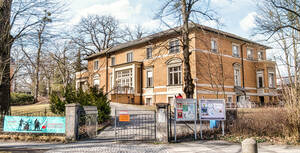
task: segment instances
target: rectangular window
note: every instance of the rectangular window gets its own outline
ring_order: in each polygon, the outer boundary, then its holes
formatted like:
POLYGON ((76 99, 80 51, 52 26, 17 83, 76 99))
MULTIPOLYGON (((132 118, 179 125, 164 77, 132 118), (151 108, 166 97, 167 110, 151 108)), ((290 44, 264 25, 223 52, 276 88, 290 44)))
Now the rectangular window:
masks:
POLYGON ((127 62, 132 62, 133 60, 133 52, 129 52, 131 53, 127 53, 127 62))
POLYGON ((263 88, 264 87, 263 83, 264 85, 263 76, 263 71, 259 71, 258 73, 257 71, 257 87, 259 88, 263 88))
POLYGON ((232 45, 232 55, 236 57, 240 57, 240 55, 239 46, 237 45, 232 45))
POLYGON ((262 51, 258 51, 258 60, 263 60, 263 52, 262 51))
POLYGON ((180 51, 179 46, 180 48, 179 41, 177 38, 176 40, 170 41, 169 44, 169 53, 178 53, 180 51))
POLYGON ((235 68, 234 71, 234 85, 237 86, 241 86, 241 80, 240 73, 240 69, 235 68))
POLYGON ((111 66, 114 66, 115 64, 115 57, 111 57, 111 66))
POLYGON ((247 51, 247 58, 252 60, 253 58, 253 49, 248 48, 247 51))
POLYGON ((153 71, 152 70, 148 70, 147 73, 147 87, 153 87, 153 71))
POLYGON ((269 80, 269 88, 274 88, 275 87, 274 80, 274 73, 273 72, 269 72, 269 76, 268 74, 269 80))
POLYGON ((132 84, 132 70, 130 69, 126 69, 128 70, 117 71, 116 74, 116 83, 117 85, 120 89, 121 90, 117 92, 123 93, 127 93, 133 91, 132 84))
POLYGON ((146 50, 147 54, 147 59, 151 59, 152 57, 152 47, 148 47, 146 50))
POLYGON ((146 105, 152 105, 152 98, 146 98, 146 105))
POLYGON ((174 67, 169 67, 168 70, 168 74, 169 72, 168 77, 169 75, 168 79, 169 79, 168 81, 169 85, 181 85, 181 66, 176 66, 174 67))
POLYGON ((99 68, 99 61, 97 60, 95 61, 94 61, 93 65, 94 63, 94 70, 98 70, 99 68))
POLYGON ((213 52, 217 52, 217 41, 213 39, 211 41, 211 51, 213 52))

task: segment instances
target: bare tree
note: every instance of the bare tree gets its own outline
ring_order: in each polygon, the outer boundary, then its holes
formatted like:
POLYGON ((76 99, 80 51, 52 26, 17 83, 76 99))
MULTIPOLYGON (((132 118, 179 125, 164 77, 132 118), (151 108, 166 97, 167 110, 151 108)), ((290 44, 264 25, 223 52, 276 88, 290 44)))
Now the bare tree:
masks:
POLYGON ((117 43, 117 39, 119 38, 118 32, 119 26, 118 21, 114 18, 110 16, 89 15, 88 17, 82 18, 79 24, 75 26, 75 30, 76 32, 72 39, 73 39, 74 44, 75 43, 85 51, 86 52, 82 54, 84 55, 90 55, 95 53, 100 52, 108 48, 113 46, 117 43))
POLYGON ((214 16, 215 12, 213 10, 209 9, 209 5, 205 2, 200 0, 166 0, 165 3, 160 10, 157 17, 161 18, 164 23, 166 23, 163 18, 167 18, 171 17, 177 19, 177 20, 181 27, 179 31, 177 33, 181 35, 182 41, 181 39, 182 43, 184 70, 184 94, 185 92, 187 98, 192 98, 194 93, 195 86, 193 83, 193 79, 191 75, 190 61, 190 57, 191 53, 189 49, 190 48, 190 44, 188 43, 192 40, 189 38, 190 32, 190 26, 189 22, 195 23, 194 22, 198 22, 202 19, 207 20, 215 20, 214 16))
POLYGON ((260 5, 260 10, 264 10, 264 11, 272 9, 272 11, 267 14, 262 14, 262 16, 256 18, 256 21, 258 25, 259 25, 257 30, 261 33, 267 34, 271 37, 272 36, 277 32, 278 32, 282 29, 292 29, 296 31, 300 31, 300 27, 296 23, 299 22, 300 14, 300 1, 298 0, 264 0, 262 5, 260 5), (270 18, 265 18, 265 16, 267 16, 270 18))
POLYGON ((146 35, 147 35, 151 32, 147 32, 142 25, 136 25, 133 27, 127 26, 123 29, 121 31, 122 34, 120 35, 122 36, 121 39, 126 42, 142 38, 143 37, 146 35))
POLYGON ((13 42, 13 38, 10 33, 11 30, 10 21, 11 10, 12 0, 0 0, 0 91, 1 103, 0 108, 1 114, 7 114, 9 110, 9 106, 10 88, 10 50, 13 42))
POLYGON ((299 50, 300 37, 299 33, 300 31, 299 12, 300 6, 298 0, 265 0, 263 3, 259 5, 259 16, 257 16, 256 21, 257 27, 255 32, 261 34, 269 36, 265 39, 271 40, 274 42, 273 44, 275 48, 280 50, 276 57, 279 64, 280 62, 280 69, 277 65, 277 71, 279 74, 282 95, 281 96, 286 108, 289 121, 289 128, 287 131, 287 135, 293 135, 298 141, 300 137, 300 131, 298 127, 300 126, 300 119, 299 121, 300 113, 300 109, 299 105, 300 93, 299 78, 300 74, 299 63, 300 65, 299 56, 299 50), (282 74, 287 77, 281 78, 282 74), (285 68, 286 72, 283 71, 285 68))

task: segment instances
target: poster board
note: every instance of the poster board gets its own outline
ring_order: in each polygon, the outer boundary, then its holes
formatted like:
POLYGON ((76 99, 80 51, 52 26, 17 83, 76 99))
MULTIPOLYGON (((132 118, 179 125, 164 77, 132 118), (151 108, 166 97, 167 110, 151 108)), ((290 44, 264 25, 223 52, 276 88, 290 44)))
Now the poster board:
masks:
POLYGON ((175 113, 176 111, 175 117, 176 121, 192 121, 197 120, 197 101, 194 99, 175 99, 175 113))
POLYGON ((4 126, 3 131, 6 132, 12 132, 31 133, 65 133, 65 117, 44 117, 26 116, 5 116, 4 121, 4 126))
POLYGON ((226 120, 225 99, 200 99, 199 102, 199 119, 202 120, 226 120))

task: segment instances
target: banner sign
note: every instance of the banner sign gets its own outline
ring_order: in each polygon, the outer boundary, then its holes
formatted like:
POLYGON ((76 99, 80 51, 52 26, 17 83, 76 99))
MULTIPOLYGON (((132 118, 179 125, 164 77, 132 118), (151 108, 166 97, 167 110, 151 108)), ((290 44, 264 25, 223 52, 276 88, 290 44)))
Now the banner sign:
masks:
POLYGON ((199 101, 199 116, 200 120, 225 120, 226 118, 225 104, 225 100, 223 99, 202 99, 200 100, 199 101))
POLYGON ((195 99, 176 99, 175 102, 175 106, 176 118, 175 116, 176 121, 193 121, 197 119, 197 114, 196 110, 197 110, 196 106, 197 102, 195 99))
POLYGON ((5 116, 4 121, 4 126, 3 131, 6 132, 15 132, 34 133, 65 133, 65 117, 43 117, 25 116, 5 116))
POLYGON ((120 111, 119 114, 119 122, 129 122, 130 120, 130 116, 128 112, 129 111, 120 111))

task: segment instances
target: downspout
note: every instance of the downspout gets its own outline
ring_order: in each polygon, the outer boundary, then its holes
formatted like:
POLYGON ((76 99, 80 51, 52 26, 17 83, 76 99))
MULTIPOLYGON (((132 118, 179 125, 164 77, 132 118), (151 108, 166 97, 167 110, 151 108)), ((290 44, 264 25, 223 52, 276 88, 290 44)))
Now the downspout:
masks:
MULTIPOLYGON (((243 89, 245 89, 245 76, 244 72, 245 74, 244 65, 244 56, 243 58, 244 54, 243 47, 246 43, 243 43, 241 46, 241 58, 242 56, 241 60, 242 68, 242 73, 243 85, 243 89)), ((246 100, 246 91, 244 92, 245 98, 246 100)))
POLYGON ((140 105, 143 105, 143 96, 142 98, 143 94, 143 63, 141 63, 140 74, 140 105))
POLYGON ((109 54, 106 53, 106 87, 105 85, 106 89, 106 95, 108 92, 108 58, 109 54))

